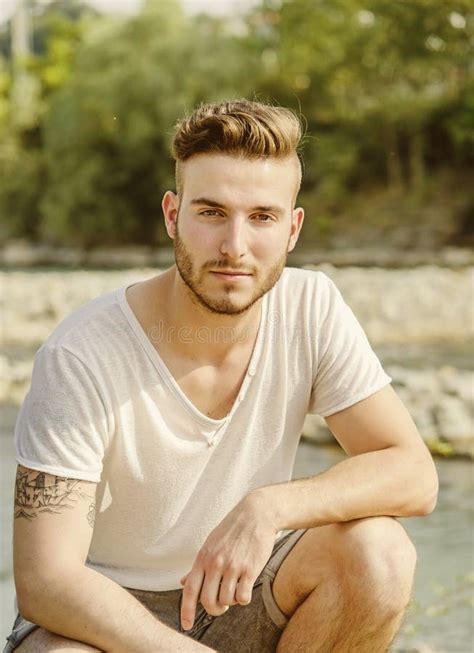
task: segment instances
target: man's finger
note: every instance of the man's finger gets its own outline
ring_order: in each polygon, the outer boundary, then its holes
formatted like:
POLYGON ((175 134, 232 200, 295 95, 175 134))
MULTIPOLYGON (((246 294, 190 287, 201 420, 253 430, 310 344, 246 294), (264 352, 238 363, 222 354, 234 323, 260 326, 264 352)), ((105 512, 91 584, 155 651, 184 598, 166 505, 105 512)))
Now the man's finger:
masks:
POLYGON ((227 610, 229 606, 228 604, 221 604, 219 601, 219 597, 220 585, 222 577, 220 571, 214 570, 216 571, 206 573, 202 587, 200 599, 201 603, 208 613, 218 617, 227 610))
POLYGON ((219 606, 231 605, 235 605, 237 602, 235 595, 237 583, 237 577, 230 575, 228 572, 222 579, 220 590, 218 593, 218 600, 219 606))
POLYGON ((197 569, 188 573, 188 576, 182 591, 181 622, 183 629, 187 630, 191 629, 194 623, 197 603, 201 589, 204 573, 201 569, 197 569))
POLYGON ((237 602, 242 605, 246 605, 250 603, 252 598, 252 594, 254 582, 248 575, 243 574, 239 579, 235 593, 235 597, 237 602))

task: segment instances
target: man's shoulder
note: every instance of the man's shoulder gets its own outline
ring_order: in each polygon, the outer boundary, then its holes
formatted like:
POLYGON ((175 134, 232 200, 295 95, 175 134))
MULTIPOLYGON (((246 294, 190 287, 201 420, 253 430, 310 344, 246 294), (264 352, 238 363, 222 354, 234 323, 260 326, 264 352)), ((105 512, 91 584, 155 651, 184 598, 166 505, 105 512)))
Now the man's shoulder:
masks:
POLYGON ((293 300, 303 294, 312 297, 313 301, 316 297, 320 297, 327 292, 331 283, 330 279, 324 271, 314 268, 301 268, 285 267, 278 284, 278 289, 283 296, 293 300))
POLYGON ((290 279, 300 283, 307 282, 316 282, 321 275, 326 276, 322 271, 314 267, 303 267, 305 268, 289 267, 288 266, 283 269, 282 278, 290 279))
POLYGON ((93 341, 98 344, 103 341, 105 343, 110 335, 110 329, 115 330, 118 324, 117 318, 120 310, 118 296, 121 289, 115 289, 92 299, 74 310, 62 320, 58 324, 43 344, 44 347, 50 348, 61 347, 75 349, 87 348, 93 341))

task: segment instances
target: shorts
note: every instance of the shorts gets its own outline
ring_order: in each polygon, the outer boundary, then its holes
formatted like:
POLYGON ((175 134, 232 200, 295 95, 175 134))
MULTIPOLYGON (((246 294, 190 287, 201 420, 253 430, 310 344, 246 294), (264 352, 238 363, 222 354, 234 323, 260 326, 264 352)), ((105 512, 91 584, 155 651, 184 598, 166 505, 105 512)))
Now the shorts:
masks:
MULTIPOLYGON (((154 592, 124 587, 130 593, 164 624, 181 633, 218 651, 222 650, 228 653, 273 653, 276 649, 280 637, 289 619, 279 608, 273 596, 272 589, 273 580, 282 562, 307 529, 300 529, 287 532, 275 542, 270 558, 254 583, 251 601, 248 605, 232 605, 222 616, 209 615, 198 601, 193 627, 187 631, 182 630, 180 617, 182 594, 182 589, 154 592)), ((32 632, 39 626, 26 620, 18 613, 3 653, 10 653, 32 632)))

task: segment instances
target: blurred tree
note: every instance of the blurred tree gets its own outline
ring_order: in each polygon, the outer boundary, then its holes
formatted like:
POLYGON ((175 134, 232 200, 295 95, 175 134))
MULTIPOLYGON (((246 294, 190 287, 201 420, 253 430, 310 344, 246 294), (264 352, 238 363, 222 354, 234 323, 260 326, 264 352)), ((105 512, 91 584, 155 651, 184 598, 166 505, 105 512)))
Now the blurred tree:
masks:
POLYGON ((430 2, 379 0, 296 0, 288 2, 265 0, 250 18, 255 37, 266 42, 262 55, 263 63, 270 62, 273 73, 266 76, 267 89, 294 106, 296 97, 304 108, 311 130, 318 135, 319 148, 310 148, 311 165, 320 170, 320 176, 330 195, 341 193, 353 179, 380 176, 380 154, 384 156, 386 180, 390 186, 400 187, 406 177, 413 189, 421 188, 425 176, 426 142, 426 126, 443 105, 464 101, 464 90, 472 76, 472 61, 469 57, 473 35, 474 17, 472 5, 468 0, 453 1, 437 0, 430 2), (365 156, 369 150, 369 170, 365 156))
POLYGON ((37 7, 33 0, 29 0, 26 4, 29 14, 29 23, 33 33, 24 35, 30 44, 31 52, 26 53, 16 62, 11 60, 12 50, 3 46, 7 56, 0 58, 0 179, 0 237, 25 236, 34 239, 40 238, 39 203, 47 181, 44 156, 42 127, 49 108, 50 97, 66 80, 70 73, 75 50, 86 28, 88 18, 97 14, 77 0, 71 0, 67 5, 57 0, 43 7, 41 12, 36 11, 37 7), (25 79, 15 102, 13 94, 15 75, 19 68, 25 79))
POLYGON ((91 28, 83 45, 78 52, 73 76, 52 101, 51 110, 45 124, 45 140, 49 182, 41 207, 43 217, 42 233, 47 239, 71 240, 90 246, 105 242, 118 244, 132 242, 151 244, 159 242, 160 236, 167 239, 161 217, 161 197, 165 189, 174 187, 169 150, 171 127, 177 118, 203 100, 211 101, 251 91, 246 79, 246 64, 249 60, 233 31, 224 31, 222 20, 201 15, 193 23, 174 0, 164 0, 160 3, 148 2, 140 15, 128 20, 101 19, 91 28), (215 66, 220 61, 226 61, 225 66, 215 66))
MULTIPOLYGON (((130 18, 97 17, 78 0, 40 5, 28 0, 34 12, 33 55, 24 64, 37 85, 29 106, 30 123, 19 125, 11 105, 12 80, 8 57, 0 63, 0 203, 3 236, 24 234, 57 242, 65 241, 88 245, 137 242, 151 244, 167 241, 161 217, 161 195, 175 184, 168 150, 174 122, 201 102, 240 97, 268 100, 292 107, 306 120, 305 173, 301 199, 317 217, 305 224, 307 237, 329 232, 335 216, 351 214, 358 195, 363 208, 370 190, 387 188, 397 220, 401 201, 412 202, 407 219, 429 204, 427 195, 442 187, 461 223, 462 236, 469 232, 472 197, 470 186, 464 182, 473 166, 474 83, 472 51, 474 15, 470 0, 403 0, 264 0, 244 17, 186 16, 177 0, 146 1, 141 15, 130 18), (455 171, 444 185, 435 181, 447 166, 455 171)), ((0 51, 9 52, 0 34, 0 51)), ((361 221, 368 216, 360 207, 361 221)))

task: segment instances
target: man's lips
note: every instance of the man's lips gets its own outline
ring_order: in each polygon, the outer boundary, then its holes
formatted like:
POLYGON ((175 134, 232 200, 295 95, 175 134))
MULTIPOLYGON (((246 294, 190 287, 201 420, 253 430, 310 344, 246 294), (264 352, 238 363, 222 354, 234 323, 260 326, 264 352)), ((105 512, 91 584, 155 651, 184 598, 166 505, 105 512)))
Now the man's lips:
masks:
POLYGON ((221 270, 217 271, 211 270, 210 272, 217 277, 224 280, 242 280, 251 276, 251 274, 246 272, 238 271, 221 270))
POLYGON ((232 276, 251 276, 250 273, 242 272, 244 271, 234 270, 211 270, 212 273, 216 274, 232 276))

